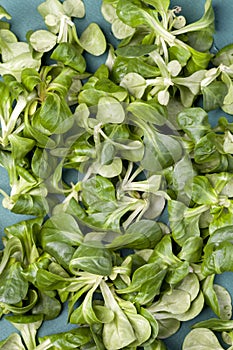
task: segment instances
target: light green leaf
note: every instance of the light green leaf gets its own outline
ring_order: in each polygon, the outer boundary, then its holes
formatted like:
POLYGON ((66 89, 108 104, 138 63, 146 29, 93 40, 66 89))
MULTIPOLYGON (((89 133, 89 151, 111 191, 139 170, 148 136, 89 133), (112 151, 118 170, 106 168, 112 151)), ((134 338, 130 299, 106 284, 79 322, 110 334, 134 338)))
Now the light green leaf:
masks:
POLYGON ((133 328, 136 338, 135 342, 132 343, 131 346, 138 346, 147 341, 151 334, 151 328, 150 323, 146 318, 141 315, 125 311, 125 313, 131 324, 133 328))
POLYGON ((103 97, 99 99, 98 108, 96 118, 99 121, 103 123, 114 123, 119 124, 123 122, 125 118, 125 114, 124 109, 120 102, 114 98, 112 97, 103 97))
POLYGON ((161 105, 165 106, 169 103, 169 99, 170 97, 169 93, 166 89, 164 90, 159 91, 158 95, 157 98, 158 96, 158 101, 161 105))
POLYGON ((191 303, 190 294, 184 290, 174 289, 173 291, 169 292, 163 294, 158 301, 152 304, 149 308, 150 312, 154 313, 161 312, 166 312, 174 314, 178 314, 185 313, 190 307, 191 303))
POLYGON ((99 56, 103 54, 105 52, 106 48, 106 40, 104 35, 102 31, 99 26, 95 23, 91 23, 85 30, 81 35, 80 40, 80 44, 83 48, 85 50, 91 54, 95 56, 99 56))
POLYGON ((84 4, 82 0, 65 0, 63 3, 63 7, 66 14, 71 17, 81 18, 85 16, 85 8, 84 4))
POLYGON ((177 60, 172 60, 168 63, 167 67, 168 71, 172 74, 171 75, 175 77, 176 76, 179 74, 182 68, 182 67, 179 61, 177 60))
POLYGON ((120 84, 122 86, 128 90, 130 94, 140 99, 142 97, 147 86, 146 81, 142 76, 137 73, 129 73, 125 75, 120 84))
POLYGON ((192 181, 188 184, 186 186, 186 190, 187 192, 190 196, 192 200, 198 204, 211 205, 217 204, 218 200, 218 197, 216 192, 214 188, 212 187, 210 182, 207 177, 203 176, 195 176, 192 181))
POLYGON ((49 51, 56 45, 57 41, 57 36, 50 32, 46 30, 37 30, 39 31, 35 31, 30 37, 30 42, 32 46, 36 51, 41 52, 47 52, 49 51))
POLYGON ((122 162, 121 158, 117 157, 113 159, 113 160, 110 164, 98 165, 96 168, 96 172, 100 175, 107 178, 112 178, 121 174, 122 170, 122 162))
POLYGON ((25 348, 19 335, 20 334, 14 333, 12 333, 8 338, 2 341, 0 341, 0 350, 10 350, 8 349, 15 350, 25 350, 25 348))
POLYGON ((115 18, 112 24, 112 31, 114 35, 117 39, 124 39, 134 34, 135 30, 135 29, 122 22, 119 18, 115 18))
POLYGON ((193 330, 186 336, 186 337, 183 344, 182 350, 210 350, 223 350, 223 349, 219 343, 217 338, 212 331, 209 330, 204 328, 198 328, 193 330))
POLYGON ((159 328, 158 338, 163 339, 165 339, 171 336, 177 332, 179 330, 180 326, 180 321, 174 318, 167 318, 165 319, 157 319, 158 324, 159 328))
POLYGON ((176 289, 181 290, 183 290, 189 293, 190 295, 191 301, 193 301, 198 295, 200 289, 200 285, 199 280, 196 274, 192 273, 189 273, 183 280, 176 288, 176 289))
POLYGON ((116 10, 114 6, 110 3, 106 2, 102 2, 101 7, 101 12, 103 16, 109 23, 113 23, 114 21, 117 17, 116 10))
POLYGON ((227 290, 223 286, 216 284, 214 284, 214 290, 216 294, 218 300, 219 308, 219 317, 224 320, 228 320, 231 319, 232 315, 232 311, 231 296, 227 290))
POLYGON ((103 329, 103 341, 106 348, 110 350, 117 350, 123 348, 136 340, 136 336, 134 332, 133 328, 129 320, 126 315, 120 307, 118 303, 115 299, 113 295, 106 282, 102 281, 101 280, 100 287, 103 296, 106 307, 113 311, 115 315, 114 319, 109 323, 104 324, 103 329))

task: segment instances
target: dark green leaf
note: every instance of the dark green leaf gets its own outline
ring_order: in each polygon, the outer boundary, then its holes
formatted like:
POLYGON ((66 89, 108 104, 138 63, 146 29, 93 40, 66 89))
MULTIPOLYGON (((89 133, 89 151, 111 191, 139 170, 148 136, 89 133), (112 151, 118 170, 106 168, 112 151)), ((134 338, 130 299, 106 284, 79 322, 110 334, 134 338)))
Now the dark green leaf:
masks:
POLYGON ((2 273, 0 276, 0 302, 2 302, 8 304, 15 304, 20 302, 26 297, 28 290, 28 283, 22 274, 23 270, 19 262, 15 262, 17 263, 12 263, 8 266, 6 268, 2 273))
POLYGON ((81 73, 84 73, 86 68, 86 63, 84 58, 81 54, 79 49, 71 43, 64 42, 59 44, 53 52, 51 56, 51 58, 58 61, 63 63, 64 65, 72 68, 81 73))

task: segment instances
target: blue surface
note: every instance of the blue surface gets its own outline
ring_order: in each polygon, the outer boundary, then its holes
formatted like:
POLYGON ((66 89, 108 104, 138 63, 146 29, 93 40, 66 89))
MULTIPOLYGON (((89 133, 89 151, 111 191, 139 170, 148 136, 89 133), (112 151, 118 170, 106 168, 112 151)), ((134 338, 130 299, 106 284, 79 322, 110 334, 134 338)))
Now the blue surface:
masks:
MULTIPOLYGON (((43 0, 1 0, 1 4, 12 16, 11 27, 20 40, 25 40, 25 35, 28 30, 34 30, 44 28, 44 23, 37 11, 37 7, 43 0)), ((216 22, 215 47, 219 49, 229 43, 233 41, 232 19, 233 7, 233 0, 213 0, 213 5, 215 10, 216 22)), ((86 17, 78 22, 78 33, 81 33, 89 23, 94 21, 99 24, 106 35, 109 42, 113 42, 113 37, 111 33, 109 24, 102 18, 100 10, 101 0, 84 0, 86 7, 86 17)), ((186 333, 190 330, 190 326, 197 321, 213 316, 210 310, 207 307, 198 318, 189 322, 185 322, 178 333, 166 340, 168 350, 180 350, 186 333)), ((172 6, 179 5, 183 7, 183 14, 191 21, 198 19, 203 12, 204 4, 204 0, 171 0, 172 6)), ((70 326, 67 325, 66 318, 66 307, 62 314, 55 320, 45 322, 40 331, 40 335, 50 334, 67 330, 70 326)), ((25 218, 23 216, 15 215, 0 206, 0 234, 3 235, 3 228, 25 218)), ((226 273, 217 277, 216 282, 225 286, 233 296, 233 273, 226 273)), ((16 330, 6 320, 0 320, 0 341, 16 330)), ((94 58, 87 55, 88 67, 89 71, 93 71, 104 61, 104 57, 94 58)), ((6 191, 9 191, 8 179, 5 170, 0 169, 0 188, 6 191)), ((214 124, 223 113, 216 111, 210 114, 214 124)))

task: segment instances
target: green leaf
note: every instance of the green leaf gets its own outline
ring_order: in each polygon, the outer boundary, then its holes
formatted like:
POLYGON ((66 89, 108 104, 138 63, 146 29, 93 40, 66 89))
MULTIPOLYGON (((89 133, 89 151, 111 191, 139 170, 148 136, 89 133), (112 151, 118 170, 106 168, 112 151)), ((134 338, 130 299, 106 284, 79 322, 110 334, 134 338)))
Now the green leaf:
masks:
POLYGON ((141 126, 144 134, 143 140, 145 145, 145 152, 144 157, 141 162, 141 165, 146 169, 153 172, 160 171, 163 169, 167 168, 175 163, 182 158, 182 146, 178 139, 172 136, 161 133, 156 130, 154 126, 147 124, 146 126, 143 121, 135 120, 136 124, 141 126))
POLYGON ((5 268, 5 269, 0 276, 0 302, 2 302, 8 304, 15 304, 20 302, 26 297, 28 290, 28 283, 22 274, 23 270, 20 263, 18 262, 14 262, 16 263, 11 264, 5 268))
POLYGON ((215 318, 211 318, 208 320, 202 321, 197 323, 193 325, 193 328, 195 328, 198 330, 200 327, 204 329, 211 329, 211 330, 220 332, 223 331, 232 330, 233 325, 233 321, 231 320, 224 320, 215 318))
MULTIPOLYGON (((232 228, 231 222, 228 222, 224 221, 224 224, 226 224, 226 226, 222 225, 218 228, 214 230, 212 230, 211 234, 207 243, 207 245, 213 243, 218 244, 218 243, 227 241, 228 242, 233 243, 232 228)), ((231 214, 229 218, 230 220, 231 218, 231 214)), ((228 216, 225 216, 225 220, 227 217, 228 216)), ((221 222, 220 223, 221 225, 221 222)))
POLYGON ((123 122, 125 118, 125 114, 124 109, 120 102, 118 102, 115 98, 111 97, 101 97, 99 100, 96 118, 99 122, 106 123, 114 123, 118 124, 123 122))
POLYGON ((101 165, 107 165, 111 164, 112 161, 114 157, 116 152, 115 153, 115 148, 113 144, 107 141, 105 141, 101 144, 101 148, 100 161, 101 165))
POLYGON ((107 78, 102 78, 102 79, 97 81, 95 85, 95 89, 105 92, 110 96, 117 99, 119 101, 123 101, 127 98, 128 94, 126 90, 122 87, 119 86, 107 78))
POLYGON ((46 30, 39 30, 34 32, 33 32, 31 36, 30 37, 30 43, 35 50, 42 53, 50 51, 56 44, 57 42, 57 36, 50 32, 46 30))
POLYGON ((133 249, 144 249, 153 248, 159 241, 162 237, 162 232, 160 227, 158 223, 151 220, 143 220, 143 219, 138 222, 136 222, 129 226, 129 227, 123 235, 117 237, 109 244, 106 246, 110 249, 130 248, 133 249))
POLYGON ((12 333, 8 338, 2 341, 0 341, 0 349, 3 350, 9 350, 7 349, 16 350, 25 350, 25 348, 19 335, 20 334, 14 333, 12 333))
POLYGON ((209 52, 201 52, 196 50, 190 46, 188 48, 192 55, 188 62, 186 66, 186 69, 188 74, 192 74, 199 71, 199 70, 203 70, 207 68, 212 56, 209 52))
POLYGON ((215 292, 217 296, 219 305, 219 317, 223 320, 227 320, 231 319, 232 315, 232 311, 231 296, 227 290, 223 286, 216 284, 215 283, 214 288, 215 292))
POLYGON ((156 49, 156 45, 132 45, 128 46, 120 47, 115 51, 117 55, 124 57, 138 57, 146 55, 156 49))
POLYGON ((23 248, 21 242, 18 237, 10 237, 12 238, 8 239, 3 252, 1 261, 0 266, 0 274, 2 273, 8 262, 10 258, 11 257, 16 253, 20 255, 22 260, 23 255, 23 248))
POLYGON ((182 159, 175 164, 174 169, 172 175, 172 190, 175 191, 176 197, 177 200, 189 206, 190 200, 186 192, 185 185, 192 179, 195 174, 195 172, 192 165, 191 160, 188 154, 185 154, 182 159))
POLYGON ((187 261, 179 261, 178 263, 173 266, 168 267, 168 271, 166 277, 166 282, 170 284, 171 286, 174 285, 178 284, 180 282, 188 275, 189 271, 189 262, 187 261))
POLYGON ((218 341, 217 337, 214 334, 214 333, 207 329, 203 328, 199 328, 191 331, 186 337, 183 344, 183 350, 197 350, 195 349, 209 350, 210 348, 213 350, 223 350, 223 349, 218 341))
POLYGON ((159 0, 143 0, 144 3, 145 1, 145 3, 154 7, 156 11, 163 13, 164 12, 168 11, 169 6, 170 4, 169 0, 166 0, 162 2, 159 0))
POLYGON ((225 84, 223 82, 219 81, 215 81, 208 85, 203 88, 202 87, 203 99, 203 106, 206 111, 210 111, 219 108, 223 105, 225 96, 226 96, 227 92, 227 88, 225 84))
POLYGON ((228 66, 232 65, 233 64, 232 53, 233 48, 233 44, 230 43, 219 50, 218 51, 215 56, 212 60, 212 61, 215 66, 219 66, 221 64, 228 66))
POLYGON ((44 346, 54 348, 58 350, 67 350, 76 349, 80 347, 84 346, 90 342, 92 338, 91 335, 90 329, 85 327, 80 327, 66 332, 50 335, 42 337, 39 338, 41 348, 42 350, 44 346))
POLYGON ((71 17, 81 18, 85 16, 85 6, 82 0, 65 0, 63 3, 63 7, 66 14, 71 17))
POLYGON ((199 164, 203 164, 203 171, 201 172, 207 173, 212 172, 218 169, 223 172, 226 169, 224 165, 224 160, 223 155, 220 154, 217 147, 218 143, 217 138, 215 133, 211 132, 209 132, 209 133, 201 138, 197 143, 194 149, 194 158, 196 163, 199 164), (223 164, 223 169, 221 166, 221 161, 223 164))
POLYGON ((182 260, 188 261, 192 263, 199 262, 201 258, 202 252, 203 243, 203 239, 200 237, 189 237, 184 243, 181 250, 178 255, 178 257, 182 260))
POLYGON ((191 303, 190 294, 187 292, 183 290, 177 290, 175 289, 171 292, 170 292, 162 294, 159 300, 151 305, 149 310, 153 313, 162 312, 166 312, 174 314, 180 314, 186 312, 190 307, 191 303))
POLYGON ((150 337, 147 341, 142 344, 145 349, 147 349, 147 346, 151 346, 149 345, 152 344, 157 337, 158 336, 159 328, 158 323, 151 313, 146 309, 141 307, 140 310, 140 314, 150 322, 151 329, 151 333, 150 337))
POLYGON ((126 74, 121 81, 120 85, 122 86, 129 91, 129 93, 136 97, 137 98, 141 99, 143 95, 147 86, 146 81, 142 76, 137 73, 131 72, 127 74, 126 74))
POLYGON ((82 199, 87 206, 92 208, 93 210, 96 207, 98 210, 99 208, 100 203, 106 202, 110 202, 114 205, 116 200, 115 193, 115 189, 111 181, 102 177, 98 175, 95 176, 82 183, 82 199))
POLYGON ((132 281, 130 285, 124 289, 119 290, 116 292, 123 294, 133 293, 137 292, 136 296, 134 296, 134 300, 142 305, 146 304, 152 301, 155 296, 159 294, 161 285, 166 274, 167 270, 166 268, 161 269, 159 265, 155 262, 156 263, 152 263, 146 264, 138 268, 134 273, 132 277, 132 281))
POLYGON ((149 60, 147 60, 143 57, 130 58, 126 57, 116 57, 113 64, 112 71, 112 76, 114 81, 120 83, 124 76, 130 73, 136 73, 145 78, 152 78, 156 77, 160 75, 159 69, 157 67, 150 64, 149 60))
POLYGON ((204 307, 205 303, 204 297, 202 292, 200 291, 197 297, 193 301, 189 310, 182 314, 176 314, 174 315, 175 319, 179 320, 179 321, 183 322, 187 321, 192 320, 199 315, 202 311, 204 307))
POLYGON ((32 56, 31 52, 27 52, 25 49, 24 52, 12 58, 6 62, 2 63, 0 63, 0 73, 2 76, 7 74, 11 74, 12 75, 20 82, 22 70, 26 68, 25 67, 34 69, 39 70, 40 66, 41 63, 39 59, 34 59, 32 56))
POLYGON ((52 53, 51 58, 57 61, 61 62, 66 66, 72 68, 81 73, 84 73, 86 68, 86 62, 84 58, 79 51, 80 51, 76 46, 70 43, 62 42, 64 43, 59 43, 59 44, 52 53))
POLYGON ((122 170, 122 161, 119 157, 115 157, 111 163, 109 164, 100 165, 96 167, 96 172, 100 175, 106 178, 112 178, 121 174, 122 170))
POLYGON ((136 340, 130 345, 133 346, 138 346, 147 341, 151 334, 151 328, 150 323, 146 318, 139 314, 136 314, 132 312, 129 312, 125 311, 125 313, 131 324, 133 328, 136 338, 136 340))
POLYGON ((26 68, 22 70, 21 77, 22 83, 26 88, 29 92, 32 92, 35 87, 39 84, 41 83, 41 79, 39 74, 36 69, 30 68, 26 68))
POLYGON ((202 271, 205 276, 207 276, 213 274, 219 274, 225 271, 233 271, 233 265, 232 261, 231 256, 233 252, 233 245, 229 242, 225 241, 220 243, 214 244, 215 243, 210 244, 205 247, 205 252, 202 265, 202 271))
POLYGON ((36 261, 39 255, 36 245, 38 242, 38 233, 40 229, 43 220, 42 217, 37 217, 35 218, 26 220, 12 225, 5 228, 5 231, 8 237, 14 236, 14 237, 19 239, 21 243, 23 251, 23 260, 24 264, 28 264, 32 263, 36 261))
POLYGON ((59 32, 61 19, 65 14, 65 12, 62 4, 57 0, 46 0, 45 2, 41 3, 38 7, 38 11, 44 19, 47 26, 52 33, 56 34, 59 32))
MULTIPOLYGON (((100 323, 101 323, 96 314, 93 307, 93 295, 97 287, 96 285, 90 289, 86 295, 83 302, 81 307, 82 313, 85 323, 89 324, 90 325, 94 325, 100 323)), ((114 313, 112 316, 113 316, 110 320, 110 323, 113 318, 114 318, 114 313)), ((80 310, 79 311, 80 313, 80 310)))
POLYGON ((10 142, 11 146, 12 155, 15 160, 20 160, 24 158, 33 148, 35 145, 35 141, 31 139, 24 137, 22 137, 16 134, 10 134, 8 138, 10 142))
POLYGON ((163 341, 161 340, 156 340, 151 344, 150 344, 144 348, 146 349, 144 350, 167 350, 167 348, 163 341))
POLYGON ((115 18, 113 22, 111 27, 113 35, 118 39, 124 39, 129 37, 133 35, 135 31, 135 29, 129 26, 123 22, 118 18, 115 18))
POLYGON ((26 346, 26 349, 34 349, 36 346, 36 334, 39 327, 41 326, 42 322, 42 316, 40 315, 24 315, 18 316, 20 315, 14 316, 8 316, 5 318, 9 321, 21 332, 22 338, 26 346))
POLYGON ((54 215, 45 222, 43 226, 41 231, 42 239, 42 243, 45 247, 48 242, 58 241, 68 244, 72 246, 78 246, 83 240, 83 236, 78 224, 74 218, 70 214, 62 213, 58 215, 54 215))
POLYGON ((186 190, 191 199, 198 204, 202 205, 214 205, 218 203, 218 196, 214 188, 212 187, 210 182, 207 177, 203 176, 195 176, 190 183, 186 185, 186 190))
POLYGON ((181 246, 191 237, 199 237, 200 235, 199 222, 201 214, 206 211, 209 207, 202 206, 195 208, 189 208, 182 203, 174 200, 168 200, 168 208, 170 225, 172 230, 172 235, 175 241, 181 246))
POLYGON ((187 63, 191 55, 190 51, 186 48, 185 48, 181 46, 175 45, 168 48, 168 49, 170 60, 178 60, 182 67, 184 67, 187 63))
POLYGON ((94 304, 93 307, 94 310, 96 315, 101 322, 103 323, 107 323, 111 322, 114 318, 114 313, 109 309, 102 305, 94 304))
MULTIPOLYGON (((29 289, 28 295, 24 303, 22 305, 24 306, 17 306, 13 305, 5 304, 5 306, 9 312, 13 313, 15 315, 21 315, 27 313, 33 309, 38 300, 38 296, 35 290, 31 289, 29 289)), ((25 274, 23 275, 26 277, 25 274)), ((25 269, 24 272, 25 273, 25 269)))
POLYGON ((44 240, 43 245, 43 249, 48 253, 54 258, 55 258, 58 263, 62 266, 67 269, 69 269, 69 264, 72 257, 75 251, 75 248, 70 245, 60 241, 56 241, 54 237, 53 237, 51 242, 51 237, 46 237, 44 240))
POLYGON ((61 289, 63 289, 69 286, 71 281, 71 279, 55 274, 41 268, 37 270, 36 281, 39 289, 45 291, 51 291, 61 289))
POLYGON ((136 340, 136 336, 134 332, 133 328, 128 318, 119 305, 105 281, 101 281, 100 286, 101 291, 103 296, 106 307, 113 311, 115 316, 113 320, 109 323, 104 324, 103 329, 103 336, 102 334, 104 344, 107 349, 117 350, 126 346, 130 344, 136 340))
POLYGON ((158 319, 159 330, 158 337, 161 339, 165 339, 171 336, 177 332, 179 330, 180 326, 180 321, 176 320, 178 319, 171 318, 168 318, 164 319, 158 319))
MULTIPOLYGON (((160 104, 156 103, 152 100, 153 101, 137 101, 130 103, 128 107, 127 106, 127 110, 137 117, 144 120, 144 121, 158 125, 164 125, 166 122, 166 113, 165 108, 160 105, 160 104)), ((133 123, 133 119, 132 117, 132 121, 133 123)))
POLYGON ((84 50, 95 56, 99 56, 103 54, 105 52, 106 48, 106 40, 104 35, 102 31, 99 26, 95 23, 91 23, 85 30, 81 35, 80 40, 80 44, 84 50))
POLYGON ((10 208, 6 205, 7 209, 8 207, 13 213, 25 215, 31 215, 42 216, 48 213, 48 204, 44 196, 36 195, 30 195, 30 193, 28 194, 16 195, 12 197, 11 198, 10 208))
POLYGON ((122 1, 124 0, 119 0, 117 4, 117 8, 116 9, 118 17, 126 24, 132 27, 136 27, 138 26, 146 23, 145 14, 144 16, 144 11, 142 7, 141 1, 137 0, 130 0, 122 1))
POLYGON ((200 285, 199 280, 196 274, 191 272, 184 278, 178 286, 176 286, 176 289, 181 290, 187 291, 190 295, 191 301, 195 300, 198 295, 200 289, 200 285))
POLYGON ((172 247, 172 243, 170 235, 164 235, 164 236, 160 241, 155 247, 150 257, 149 262, 150 263, 154 263, 158 262, 164 266, 166 267, 170 265, 174 265, 180 262, 180 260, 173 254, 172 247))
POLYGON ((46 1, 39 5, 38 8, 39 13, 44 17, 48 14, 51 13, 55 15, 60 15, 64 13, 62 5, 58 0, 46 0, 46 1))
POLYGON ((220 317, 220 308, 217 295, 214 289, 214 281, 215 275, 213 274, 205 278, 205 279, 203 282, 202 288, 204 295, 206 304, 211 307, 211 308, 215 314, 219 317, 220 317))
POLYGON ((84 243, 79 246, 72 257, 69 266, 70 270, 75 274, 80 270, 99 275, 107 276, 111 274, 112 270, 112 256, 108 249, 103 247, 104 246, 93 245, 89 242, 90 243, 84 243))
POLYGON ((208 119, 208 114, 202 109, 198 107, 195 107, 190 109, 186 109, 178 115, 177 119, 179 125, 191 139, 191 140, 196 141, 194 142, 199 141, 201 137, 205 135, 211 129, 210 126, 208 119))
POLYGON ((51 92, 47 94, 45 101, 42 104, 40 111, 39 110, 38 120, 45 129, 52 133, 64 133, 69 130, 73 123, 73 119, 71 118, 72 114, 66 102, 62 99, 56 94, 51 92))
POLYGON ((37 304, 33 307, 32 312, 34 314, 39 314, 39 315, 43 314, 45 320, 51 320, 55 318, 60 314, 62 307, 61 303, 55 298, 53 297, 51 297, 45 293, 41 292, 39 296, 39 299, 37 304))
MULTIPOLYGON (((57 92, 62 97, 66 97, 68 100, 68 95, 67 97, 65 96, 69 93, 69 89, 71 89, 73 78, 75 78, 76 74, 77 74, 72 68, 68 67, 65 67, 60 71, 60 73, 58 69, 58 73, 53 80, 49 85, 47 91, 50 92, 57 92)), ((65 101, 61 101, 64 105, 65 107, 65 101)), ((67 107, 67 109, 67 115, 69 112, 67 107)))

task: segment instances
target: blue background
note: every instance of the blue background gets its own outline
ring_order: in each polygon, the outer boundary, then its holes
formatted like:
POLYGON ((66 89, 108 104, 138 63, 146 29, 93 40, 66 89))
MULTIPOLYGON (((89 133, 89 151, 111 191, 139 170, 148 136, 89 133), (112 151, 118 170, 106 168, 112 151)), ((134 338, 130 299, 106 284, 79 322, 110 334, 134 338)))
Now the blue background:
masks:
MULTIPOLYGON (((44 1, 42 0, 1 0, 0 4, 12 15, 11 28, 20 40, 25 40, 25 35, 28 30, 35 30, 44 28, 44 24, 40 15, 37 11, 37 6, 44 1)), ((213 0, 213 4, 216 18, 216 29, 214 46, 219 49, 226 45, 233 42, 233 25, 232 21, 233 5, 233 0, 213 0)), ((77 22, 77 30, 79 34, 85 29, 90 22, 94 22, 98 23, 104 32, 109 42, 114 44, 115 42, 108 23, 103 19, 100 10, 102 0, 84 0, 86 8, 86 17, 77 22)), ((179 332, 166 340, 168 350, 180 350, 185 336, 190 329, 191 325, 198 321, 215 316, 207 307, 195 320, 183 323, 179 332)), ((178 5, 183 7, 183 14, 186 16, 189 22, 196 20, 202 16, 205 0, 171 0, 171 6, 178 5)), ((64 331, 69 329, 73 326, 67 325, 66 319, 67 311, 65 307, 63 313, 56 319, 52 321, 45 321, 38 334, 43 335, 64 331)), ((4 236, 4 227, 24 219, 26 217, 17 215, 11 213, 0 205, 0 235, 4 236)), ((216 277, 216 283, 224 285, 233 296, 233 273, 226 273, 216 277)), ((0 322, 0 340, 4 339, 16 330, 8 322, 3 319, 0 322)), ((105 56, 98 57, 98 58, 87 55, 88 70, 94 72, 100 64, 104 62, 105 56)), ((0 186, 4 191, 9 192, 9 187, 7 174, 5 170, 0 168, 0 186)), ((214 111, 209 115, 214 125, 216 121, 223 113, 219 111, 214 111)), ((0 196, 0 204, 2 198, 0 196)), ((2 246, 0 241, 0 247, 2 246)))

